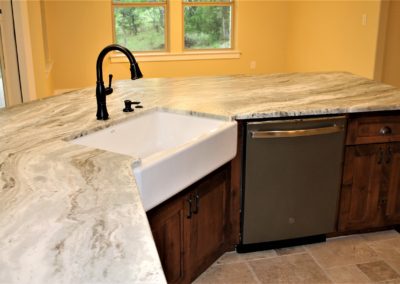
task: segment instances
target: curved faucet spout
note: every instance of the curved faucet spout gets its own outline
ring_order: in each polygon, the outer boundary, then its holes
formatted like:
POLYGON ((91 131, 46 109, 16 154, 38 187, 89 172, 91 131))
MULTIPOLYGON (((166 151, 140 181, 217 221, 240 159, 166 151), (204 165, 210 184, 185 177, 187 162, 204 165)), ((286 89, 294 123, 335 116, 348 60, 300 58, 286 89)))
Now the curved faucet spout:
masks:
POLYGON ((143 77, 143 76, 134 57, 130 51, 125 47, 117 44, 112 44, 107 46, 100 52, 100 53, 98 57, 96 66, 97 74, 97 81, 103 81, 103 76, 102 67, 103 61, 106 55, 111 51, 119 51, 126 55, 126 56, 129 60, 130 63, 131 77, 132 80, 138 79, 143 77))
POLYGON ((98 120, 108 120, 108 114, 106 106, 106 96, 112 93, 111 83, 112 75, 110 77, 109 87, 105 88, 103 78, 103 74, 102 67, 103 61, 108 52, 116 50, 121 52, 126 55, 130 63, 131 79, 134 80, 144 77, 143 76, 140 69, 133 55, 127 48, 117 44, 112 44, 105 47, 100 53, 97 60, 96 67, 96 73, 97 77, 96 88, 97 112, 96 116, 98 120))

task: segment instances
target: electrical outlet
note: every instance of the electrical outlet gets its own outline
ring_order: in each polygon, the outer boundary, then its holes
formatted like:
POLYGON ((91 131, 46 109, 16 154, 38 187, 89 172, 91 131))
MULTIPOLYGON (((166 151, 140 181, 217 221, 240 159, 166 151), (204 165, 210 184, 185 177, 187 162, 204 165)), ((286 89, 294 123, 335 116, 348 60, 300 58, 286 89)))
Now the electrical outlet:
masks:
POLYGON ((250 69, 254 69, 252 70, 256 69, 256 61, 254 60, 250 62, 250 69))

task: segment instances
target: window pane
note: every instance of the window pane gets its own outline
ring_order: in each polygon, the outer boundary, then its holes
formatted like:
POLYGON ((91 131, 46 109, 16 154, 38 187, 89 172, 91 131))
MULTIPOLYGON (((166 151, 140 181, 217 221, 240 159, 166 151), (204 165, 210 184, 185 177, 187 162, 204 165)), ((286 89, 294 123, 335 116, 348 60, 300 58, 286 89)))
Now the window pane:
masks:
POLYGON ((164 29, 165 25, 164 20, 164 7, 115 7, 114 9, 116 42, 134 51, 148 51, 165 49, 165 42, 164 29))
POLYGON ((120 3, 156 3, 154 2, 158 3, 160 2, 162 3, 167 1, 165 0, 113 0, 113 2, 117 4, 120 3))
POLYGON ((185 33, 184 37, 185 43, 185 48, 200 49, 231 48, 231 6, 185 6, 184 11, 184 25, 185 33))

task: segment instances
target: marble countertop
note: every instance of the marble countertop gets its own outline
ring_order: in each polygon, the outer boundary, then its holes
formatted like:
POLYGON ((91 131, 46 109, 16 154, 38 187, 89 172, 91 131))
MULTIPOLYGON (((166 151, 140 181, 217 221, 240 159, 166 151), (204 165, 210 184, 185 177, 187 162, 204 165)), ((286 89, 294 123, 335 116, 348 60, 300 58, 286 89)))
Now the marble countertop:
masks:
POLYGON ((400 110, 400 90, 389 86, 347 73, 297 73, 268 75, 153 79, 118 81, 114 84, 114 93, 106 98, 111 119, 107 121, 95 120, 96 104, 94 87, 6 109, 0 112, 0 283, 161 283, 165 280, 148 223, 131 169, 136 158, 71 144, 69 140, 130 118, 142 112, 157 108, 166 108, 173 111, 186 112, 196 115, 216 116, 232 119, 264 118, 390 110, 400 110), (128 114, 122 112, 124 99, 140 100, 145 108, 128 114))

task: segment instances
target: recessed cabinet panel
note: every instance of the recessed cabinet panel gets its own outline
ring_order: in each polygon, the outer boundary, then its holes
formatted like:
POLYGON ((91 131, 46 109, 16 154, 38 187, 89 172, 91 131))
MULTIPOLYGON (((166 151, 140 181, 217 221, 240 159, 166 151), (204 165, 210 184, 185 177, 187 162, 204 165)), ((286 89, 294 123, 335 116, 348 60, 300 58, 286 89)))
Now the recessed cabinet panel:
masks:
POLYGON ((382 181, 383 158, 381 156, 385 145, 371 145, 351 146, 346 148, 345 161, 341 200, 341 210, 339 222, 339 230, 352 230, 364 228, 366 226, 378 226, 380 221, 378 212, 379 208, 379 191, 382 181))
POLYGON ((387 171, 388 175, 387 182, 388 180, 385 217, 388 224, 400 224, 400 143, 389 143, 387 150, 387 160, 388 167, 387 171))

